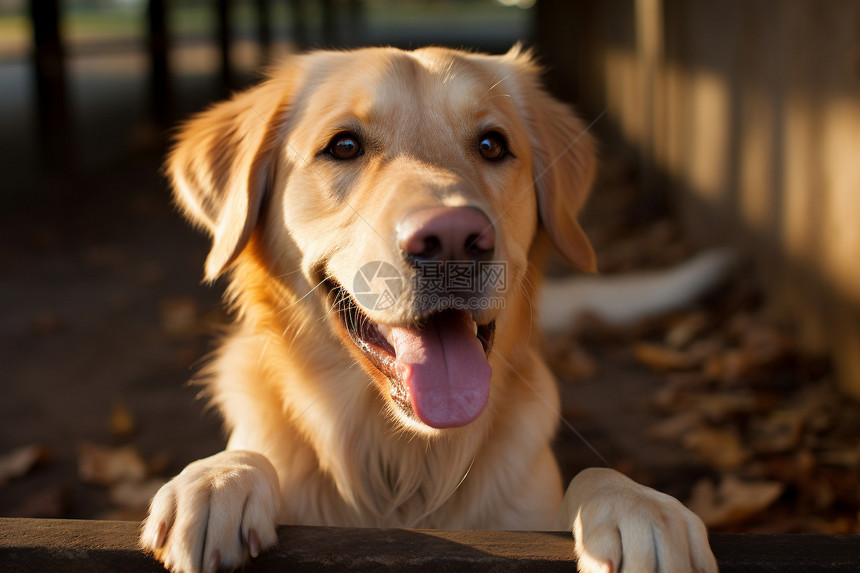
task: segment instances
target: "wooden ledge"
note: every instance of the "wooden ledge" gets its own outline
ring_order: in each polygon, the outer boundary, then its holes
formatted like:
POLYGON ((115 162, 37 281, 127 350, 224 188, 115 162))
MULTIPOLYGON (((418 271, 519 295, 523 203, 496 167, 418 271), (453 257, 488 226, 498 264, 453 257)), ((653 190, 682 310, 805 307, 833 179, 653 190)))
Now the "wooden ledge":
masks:
MULTIPOLYGON (((572 541, 568 534, 552 532, 455 531, 281 526, 279 530, 280 546, 256 559, 245 569, 248 573, 278 571, 418 571, 573 571, 572 541)), ((57 571, 91 573, 120 571, 126 573, 164 571, 157 562, 137 549, 139 523, 131 522, 0 518, 0 571, 31 572, 57 571)), ((722 573, 777 571, 781 572, 860 571, 860 536, 715 534, 710 538, 722 573)))

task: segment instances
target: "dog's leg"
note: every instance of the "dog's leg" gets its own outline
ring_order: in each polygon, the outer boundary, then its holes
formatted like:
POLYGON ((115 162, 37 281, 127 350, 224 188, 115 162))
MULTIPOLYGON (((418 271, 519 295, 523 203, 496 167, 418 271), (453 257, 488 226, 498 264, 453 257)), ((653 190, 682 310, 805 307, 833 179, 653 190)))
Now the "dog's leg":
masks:
POLYGON ((583 573, 630 571, 662 573, 717 573, 717 564, 709 546, 706 528, 698 517, 674 498, 634 482, 616 471, 603 468, 591 468, 583 471, 572 480, 564 499, 560 513, 560 528, 573 532, 579 569, 583 573))
POLYGON ((161 488, 153 500, 141 534, 141 546, 152 553, 173 572, 215 572, 221 567, 230 568, 240 566, 250 557, 254 557, 277 542, 275 527, 280 509, 280 497, 277 473, 267 458, 259 453, 247 451, 225 451, 189 464, 184 470, 161 488))

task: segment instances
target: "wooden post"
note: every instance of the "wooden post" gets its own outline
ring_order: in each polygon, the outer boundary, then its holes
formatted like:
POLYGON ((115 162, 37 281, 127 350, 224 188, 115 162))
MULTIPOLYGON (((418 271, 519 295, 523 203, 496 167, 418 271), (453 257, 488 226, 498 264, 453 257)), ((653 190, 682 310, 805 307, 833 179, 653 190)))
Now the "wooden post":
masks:
POLYGON ((338 22, 337 13, 334 0, 321 0, 322 22, 322 43, 324 48, 335 48, 338 44, 338 22))
POLYGON ((60 26, 61 14, 60 0, 30 0, 28 6, 33 35, 33 64, 40 152, 44 164, 49 170, 64 171, 72 165, 72 152, 64 48, 60 26))
POLYGON ((306 5, 304 0, 290 0, 290 11, 292 23, 293 40, 298 50, 302 51, 308 48, 309 44, 309 39, 307 27, 307 12, 306 5))
POLYGON ((149 81, 151 114, 155 122, 160 125, 166 125, 171 119, 172 104, 169 63, 169 39, 167 24, 166 4, 165 0, 149 0, 147 7, 147 36, 150 65, 150 72, 149 81))
POLYGON ((542 0, 535 5, 535 39, 541 62, 546 68, 548 86, 555 96, 567 101, 577 101, 578 97, 577 82, 579 74, 579 33, 584 27, 580 19, 581 14, 585 11, 587 3, 580 0, 573 2, 562 0, 542 0))
POLYGON ((221 86, 224 91, 228 92, 235 88, 235 78, 233 73, 230 54, 232 46, 232 32, 230 24, 231 0, 217 0, 216 4, 217 12, 217 41, 220 58, 220 68, 221 86))
POLYGON ((271 25, 270 21, 271 17, 269 0, 255 0, 255 6, 257 30, 257 40, 260 46, 262 57, 262 63, 267 64, 271 55, 272 33, 271 25))

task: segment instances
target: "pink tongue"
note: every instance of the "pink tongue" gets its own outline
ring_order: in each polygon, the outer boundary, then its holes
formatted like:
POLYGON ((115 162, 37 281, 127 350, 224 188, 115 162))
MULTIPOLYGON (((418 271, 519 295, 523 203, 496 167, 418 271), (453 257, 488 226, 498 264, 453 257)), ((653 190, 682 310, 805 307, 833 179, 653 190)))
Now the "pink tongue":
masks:
POLYGON ((485 355, 483 347, 474 332, 473 322, 467 313, 459 311, 435 315, 428 324, 419 330, 396 327, 392 327, 387 338, 395 349, 397 370, 408 388, 413 409, 422 422, 434 428, 447 428, 463 426, 475 420, 485 408, 489 395, 491 369, 485 355))

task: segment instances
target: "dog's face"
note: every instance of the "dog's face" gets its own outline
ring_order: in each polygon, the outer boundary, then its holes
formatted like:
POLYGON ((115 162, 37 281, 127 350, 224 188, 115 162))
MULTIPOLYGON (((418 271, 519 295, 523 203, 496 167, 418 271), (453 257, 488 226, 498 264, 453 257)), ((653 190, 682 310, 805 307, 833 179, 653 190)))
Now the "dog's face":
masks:
POLYGON ((207 277, 214 278, 239 259, 254 235, 272 278, 300 297, 312 290, 335 331, 372 376, 385 399, 406 424, 420 428, 447 428, 466 425, 481 415, 488 403, 492 376, 488 360, 494 336, 527 336, 521 320, 512 320, 509 312, 530 289, 526 279, 536 234, 541 227, 572 262, 587 271, 594 268, 594 255, 575 218, 591 184, 593 161, 590 142, 580 122, 538 87, 536 66, 516 49, 497 57, 440 49, 405 52, 393 49, 372 49, 349 52, 319 52, 294 58, 271 74, 270 80, 200 115, 186 126, 168 164, 178 199, 191 219, 207 228, 214 238, 207 265, 207 277))

